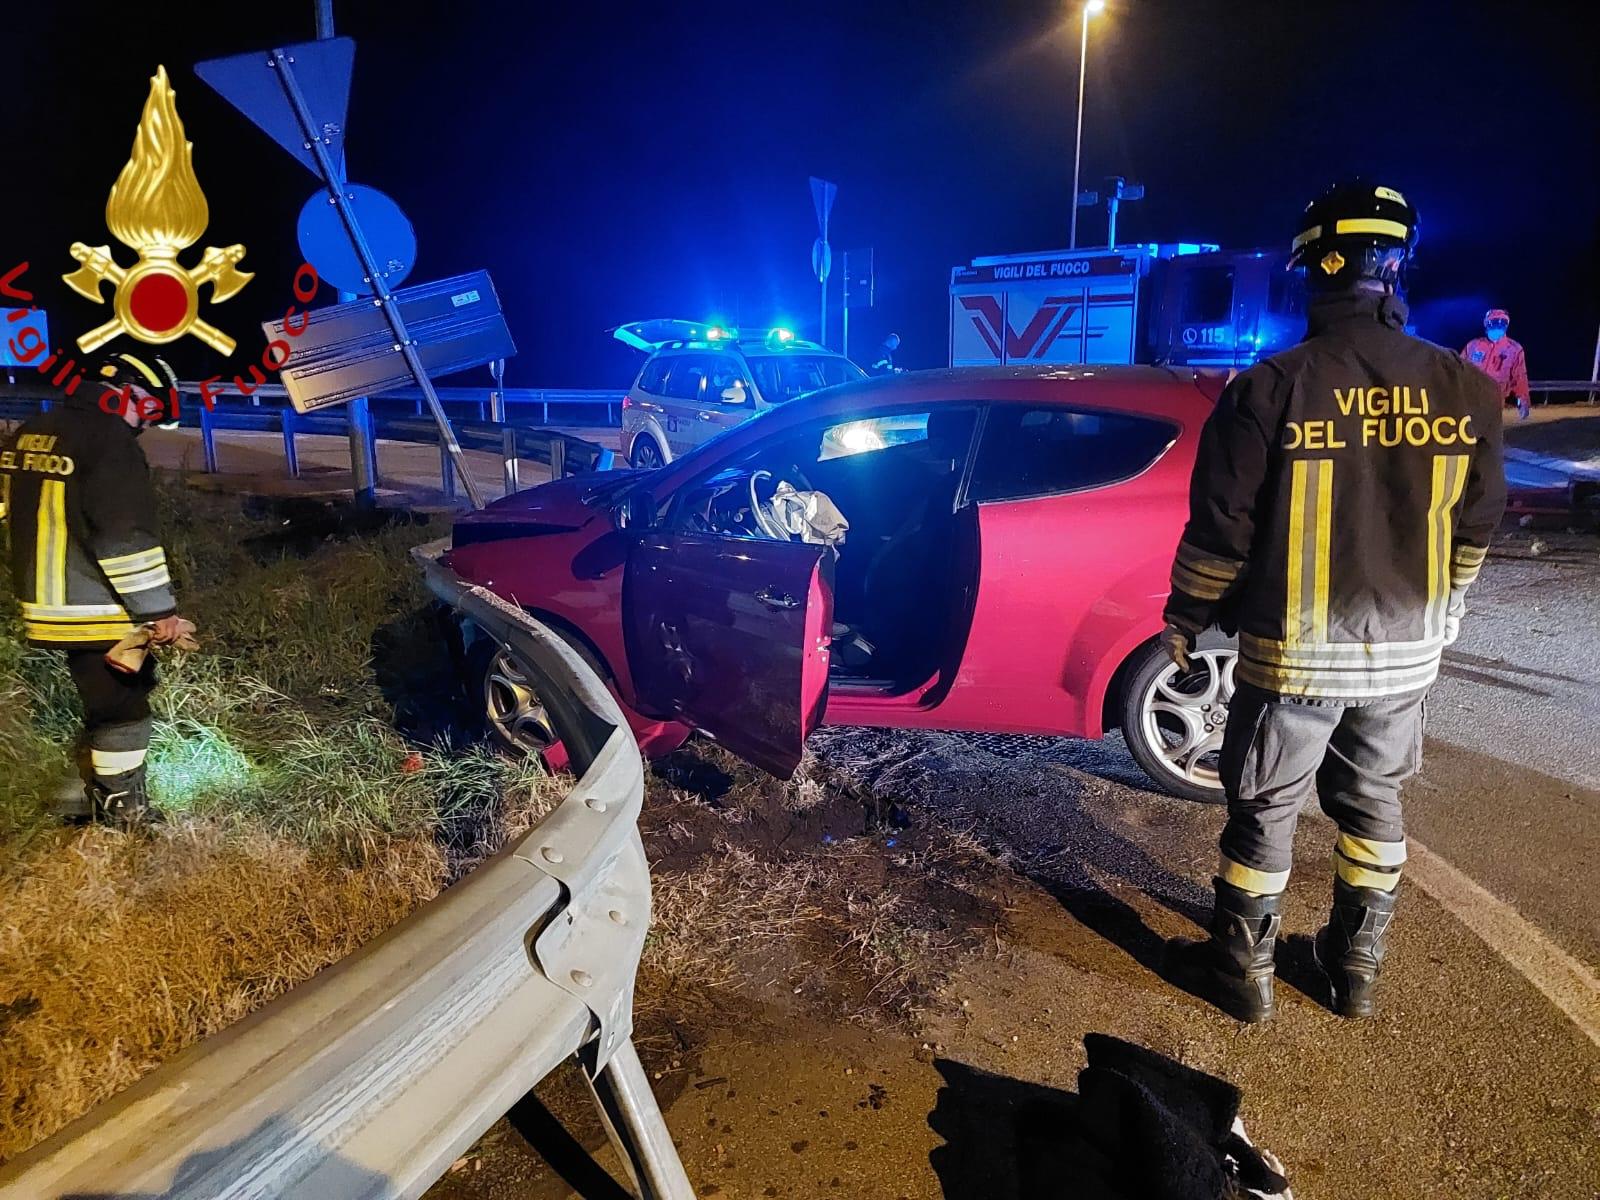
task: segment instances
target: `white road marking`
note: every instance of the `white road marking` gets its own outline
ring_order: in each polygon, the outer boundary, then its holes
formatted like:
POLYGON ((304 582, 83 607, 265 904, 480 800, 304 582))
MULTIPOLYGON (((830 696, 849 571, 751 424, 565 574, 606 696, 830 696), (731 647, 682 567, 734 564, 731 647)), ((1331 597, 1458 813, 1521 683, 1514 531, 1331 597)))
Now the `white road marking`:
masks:
POLYGON ((1600 1046, 1600 979, 1511 907, 1414 839, 1408 839, 1408 857, 1404 876, 1426 892, 1465 925, 1566 1015, 1595 1045, 1600 1046))

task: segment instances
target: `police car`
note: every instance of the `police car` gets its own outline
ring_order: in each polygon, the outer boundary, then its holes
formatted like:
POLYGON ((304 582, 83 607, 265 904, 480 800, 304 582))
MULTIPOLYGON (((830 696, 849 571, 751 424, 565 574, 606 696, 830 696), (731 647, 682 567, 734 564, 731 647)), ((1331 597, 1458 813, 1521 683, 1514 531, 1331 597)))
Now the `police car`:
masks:
POLYGON ((622 405, 621 453, 632 466, 644 468, 658 467, 730 427, 806 393, 866 377, 854 363, 820 345, 797 338, 791 330, 779 327, 750 334, 725 326, 658 319, 624 325, 612 331, 617 339, 649 355, 622 405))

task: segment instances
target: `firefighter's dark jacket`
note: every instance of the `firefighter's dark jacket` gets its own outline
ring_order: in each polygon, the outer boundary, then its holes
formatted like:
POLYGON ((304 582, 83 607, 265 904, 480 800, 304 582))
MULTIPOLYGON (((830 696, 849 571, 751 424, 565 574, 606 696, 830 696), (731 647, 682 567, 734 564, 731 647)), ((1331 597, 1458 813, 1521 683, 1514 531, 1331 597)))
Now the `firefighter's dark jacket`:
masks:
POLYGON ((26 422, 0 446, 0 514, 7 520, 12 576, 28 639, 33 643, 67 648, 111 645, 137 624, 171 615, 176 609, 166 556, 159 539, 156 504, 147 463, 133 431, 118 415, 102 411, 94 400, 75 397, 26 422))
POLYGON ((1279 695, 1356 702, 1415 691, 1431 684, 1437 674, 1449 614, 1460 615, 1464 592, 1478 573, 1505 506, 1500 397, 1491 380, 1449 352, 1403 333, 1406 307, 1392 296, 1353 292, 1313 299, 1304 342, 1243 372, 1228 385, 1202 433, 1191 488, 1190 516, 1176 554, 1165 619, 1191 635, 1216 623, 1240 633, 1239 679, 1279 695))

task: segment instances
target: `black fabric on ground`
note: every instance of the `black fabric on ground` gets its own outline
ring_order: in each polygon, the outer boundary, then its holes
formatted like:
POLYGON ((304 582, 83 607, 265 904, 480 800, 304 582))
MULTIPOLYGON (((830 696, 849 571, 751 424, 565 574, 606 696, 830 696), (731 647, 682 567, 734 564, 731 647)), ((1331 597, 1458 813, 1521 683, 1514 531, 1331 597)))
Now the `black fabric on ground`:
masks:
POLYGON ((1237 1161, 1239 1183, 1270 1192, 1282 1191, 1287 1181, 1269 1169, 1256 1151, 1231 1132, 1241 1098, 1235 1086, 1139 1046, 1105 1035, 1089 1034, 1084 1038, 1089 1064, 1079 1075, 1079 1120, 1085 1135, 1115 1164, 1118 1185, 1131 1194, 1156 1200, 1216 1200, 1225 1195, 1233 1172, 1224 1160, 1229 1154, 1237 1161))

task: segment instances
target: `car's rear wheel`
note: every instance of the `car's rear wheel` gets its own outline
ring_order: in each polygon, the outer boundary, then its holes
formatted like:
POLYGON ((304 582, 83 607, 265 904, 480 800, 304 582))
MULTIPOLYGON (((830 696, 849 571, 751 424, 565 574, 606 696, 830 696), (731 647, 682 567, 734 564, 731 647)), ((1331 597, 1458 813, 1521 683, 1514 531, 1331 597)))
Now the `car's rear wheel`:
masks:
POLYGON ((1159 788, 1180 797, 1204 803, 1226 802, 1218 770, 1229 702, 1235 690, 1236 649, 1228 647, 1197 650, 1190 657, 1190 670, 1181 672, 1158 644, 1144 648, 1127 666, 1122 701, 1122 729, 1132 755, 1159 788))
POLYGON ((629 460, 632 466, 638 469, 653 469, 664 465, 664 457, 654 438, 648 435, 641 435, 636 437, 630 452, 629 460))
POLYGON ((475 709, 481 713, 485 729, 492 743, 503 752, 515 758, 546 754, 559 743, 548 714, 535 686, 510 652, 492 639, 480 638, 468 653, 467 676, 475 709))

